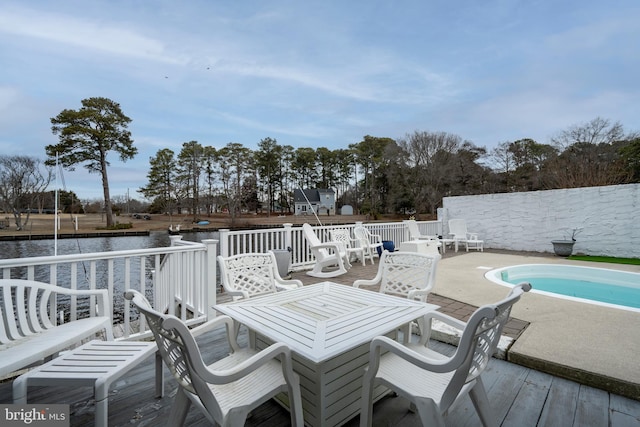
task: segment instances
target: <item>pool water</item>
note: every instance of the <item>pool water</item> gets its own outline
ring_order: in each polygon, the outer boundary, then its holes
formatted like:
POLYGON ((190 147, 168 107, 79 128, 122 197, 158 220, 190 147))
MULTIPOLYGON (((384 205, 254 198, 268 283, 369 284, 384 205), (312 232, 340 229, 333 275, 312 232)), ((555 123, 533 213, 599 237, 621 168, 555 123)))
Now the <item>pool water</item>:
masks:
POLYGON ((634 311, 640 311, 640 273, 617 270, 569 265, 547 264, 527 264, 506 267, 492 270, 486 273, 485 277, 491 281, 506 286, 511 286, 518 283, 525 282, 531 283, 533 292, 540 292, 548 295, 634 311))
POLYGON ((533 277, 529 278, 523 277, 516 282, 512 281, 507 281, 508 283, 515 284, 525 281, 530 283, 534 289, 573 297, 587 299, 612 304, 640 308, 640 289, 626 286, 607 284, 582 280, 533 277))

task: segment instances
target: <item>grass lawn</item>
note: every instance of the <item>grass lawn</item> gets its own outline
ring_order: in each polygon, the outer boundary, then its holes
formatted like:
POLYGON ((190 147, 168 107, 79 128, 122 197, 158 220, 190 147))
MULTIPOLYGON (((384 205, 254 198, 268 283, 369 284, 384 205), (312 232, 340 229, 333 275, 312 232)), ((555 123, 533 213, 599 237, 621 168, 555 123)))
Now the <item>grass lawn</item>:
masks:
POLYGON ((571 255, 568 259, 575 260, 597 262, 602 262, 622 264, 640 265, 640 259, 636 258, 623 258, 600 256, 574 255, 571 255))

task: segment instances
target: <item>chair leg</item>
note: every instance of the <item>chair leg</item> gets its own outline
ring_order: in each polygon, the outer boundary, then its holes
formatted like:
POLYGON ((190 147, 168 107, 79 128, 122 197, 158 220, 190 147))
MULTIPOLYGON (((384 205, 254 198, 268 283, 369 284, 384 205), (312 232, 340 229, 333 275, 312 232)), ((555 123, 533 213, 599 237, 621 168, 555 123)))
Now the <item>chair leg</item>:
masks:
POLYGON ((97 380, 94 386, 95 410, 95 423, 96 427, 108 427, 108 407, 109 389, 110 381, 97 380))
POLYGON ((245 423, 250 413, 244 409, 236 408, 231 409, 223 421, 220 427, 228 427, 243 426, 245 423))
POLYGON ((27 376, 22 375, 17 378, 13 381, 12 387, 13 391, 13 404, 27 404, 27 390, 28 386, 27 381, 27 376))
POLYGON ((155 372, 156 394, 156 398, 160 398, 164 396, 164 379, 163 362, 162 357, 159 351, 156 351, 155 356, 155 372))
POLYGON ((370 247, 365 247, 364 250, 364 254, 365 258, 369 258, 369 261, 370 259, 372 265, 375 265, 373 252, 375 251, 370 247))
POLYGON ((303 427, 304 425, 302 401, 299 382, 296 377, 294 384, 288 382, 288 393, 290 404, 290 409, 291 425, 303 427))
POLYGON ((183 389, 179 387, 176 394, 173 406, 172 405, 170 417, 167 426, 183 426, 185 422, 191 403, 190 399, 188 398, 183 389))
POLYGON ((445 423, 442 415, 439 408, 432 399, 425 399, 419 398, 414 401, 416 408, 423 426, 428 426, 445 427, 445 423))
POLYGON ((476 384, 471 389, 469 393, 471 399, 484 427, 494 427, 498 425, 490 405, 481 377, 476 377, 476 384))
POLYGON ((343 258, 342 256, 343 264, 343 268, 345 268, 347 270, 351 268, 352 266, 352 265, 349 259, 349 255, 347 253, 343 258))
POLYGON ((370 373, 370 369, 365 369, 365 373, 363 377, 362 393, 361 400, 360 423, 360 427, 367 427, 371 426, 372 421, 373 403, 372 398, 375 379, 370 373))
POLYGON ((424 317, 417 319, 418 326, 420 330, 420 339, 419 341, 421 345, 427 345, 430 338, 431 331, 432 327, 432 319, 425 321, 424 317))

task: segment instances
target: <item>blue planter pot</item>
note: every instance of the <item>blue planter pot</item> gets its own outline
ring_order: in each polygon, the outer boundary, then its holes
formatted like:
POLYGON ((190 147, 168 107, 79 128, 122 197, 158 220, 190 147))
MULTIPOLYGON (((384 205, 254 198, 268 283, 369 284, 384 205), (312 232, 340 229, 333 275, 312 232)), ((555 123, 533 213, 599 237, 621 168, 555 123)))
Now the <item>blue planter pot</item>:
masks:
POLYGON ((386 250, 390 252, 394 252, 395 248, 394 242, 393 241, 383 240, 382 242, 383 246, 381 247, 377 247, 377 251, 379 256, 381 256, 383 250, 386 250))

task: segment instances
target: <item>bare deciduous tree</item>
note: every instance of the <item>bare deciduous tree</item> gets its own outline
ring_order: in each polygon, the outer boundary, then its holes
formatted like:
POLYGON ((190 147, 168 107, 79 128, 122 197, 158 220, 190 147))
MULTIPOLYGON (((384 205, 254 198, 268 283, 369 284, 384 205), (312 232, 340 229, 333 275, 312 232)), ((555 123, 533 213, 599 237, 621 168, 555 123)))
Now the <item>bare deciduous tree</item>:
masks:
POLYGON ((31 209, 37 206, 37 201, 51 181, 53 172, 48 168, 44 168, 40 160, 36 158, 27 156, 0 156, 0 202, 4 211, 13 215, 17 230, 21 230, 25 227, 29 220, 31 209))
POLYGON ((624 132, 622 124, 618 122, 611 124, 609 120, 598 117, 584 124, 571 126, 566 130, 562 131, 556 136, 550 139, 552 144, 564 150, 576 143, 599 144, 603 143, 608 144, 624 139, 624 132))
POLYGON ((454 155, 462 144, 462 140, 459 136, 443 132, 421 132, 417 131, 397 143, 407 154, 408 167, 412 170, 413 183, 411 189, 415 206, 418 212, 427 212, 433 215, 446 194, 449 176, 454 169, 454 155))
POLYGON ((629 144, 634 135, 625 136, 623 126, 618 122, 611 124, 609 120, 598 117, 585 124, 572 126, 552 139, 552 143, 563 149, 562 153, 548 164, 547 175, 550 179, 549 188, 568 188, 619 184, 631 181, 632 175, 626 166, 620 152, 621 148, 629 144))

